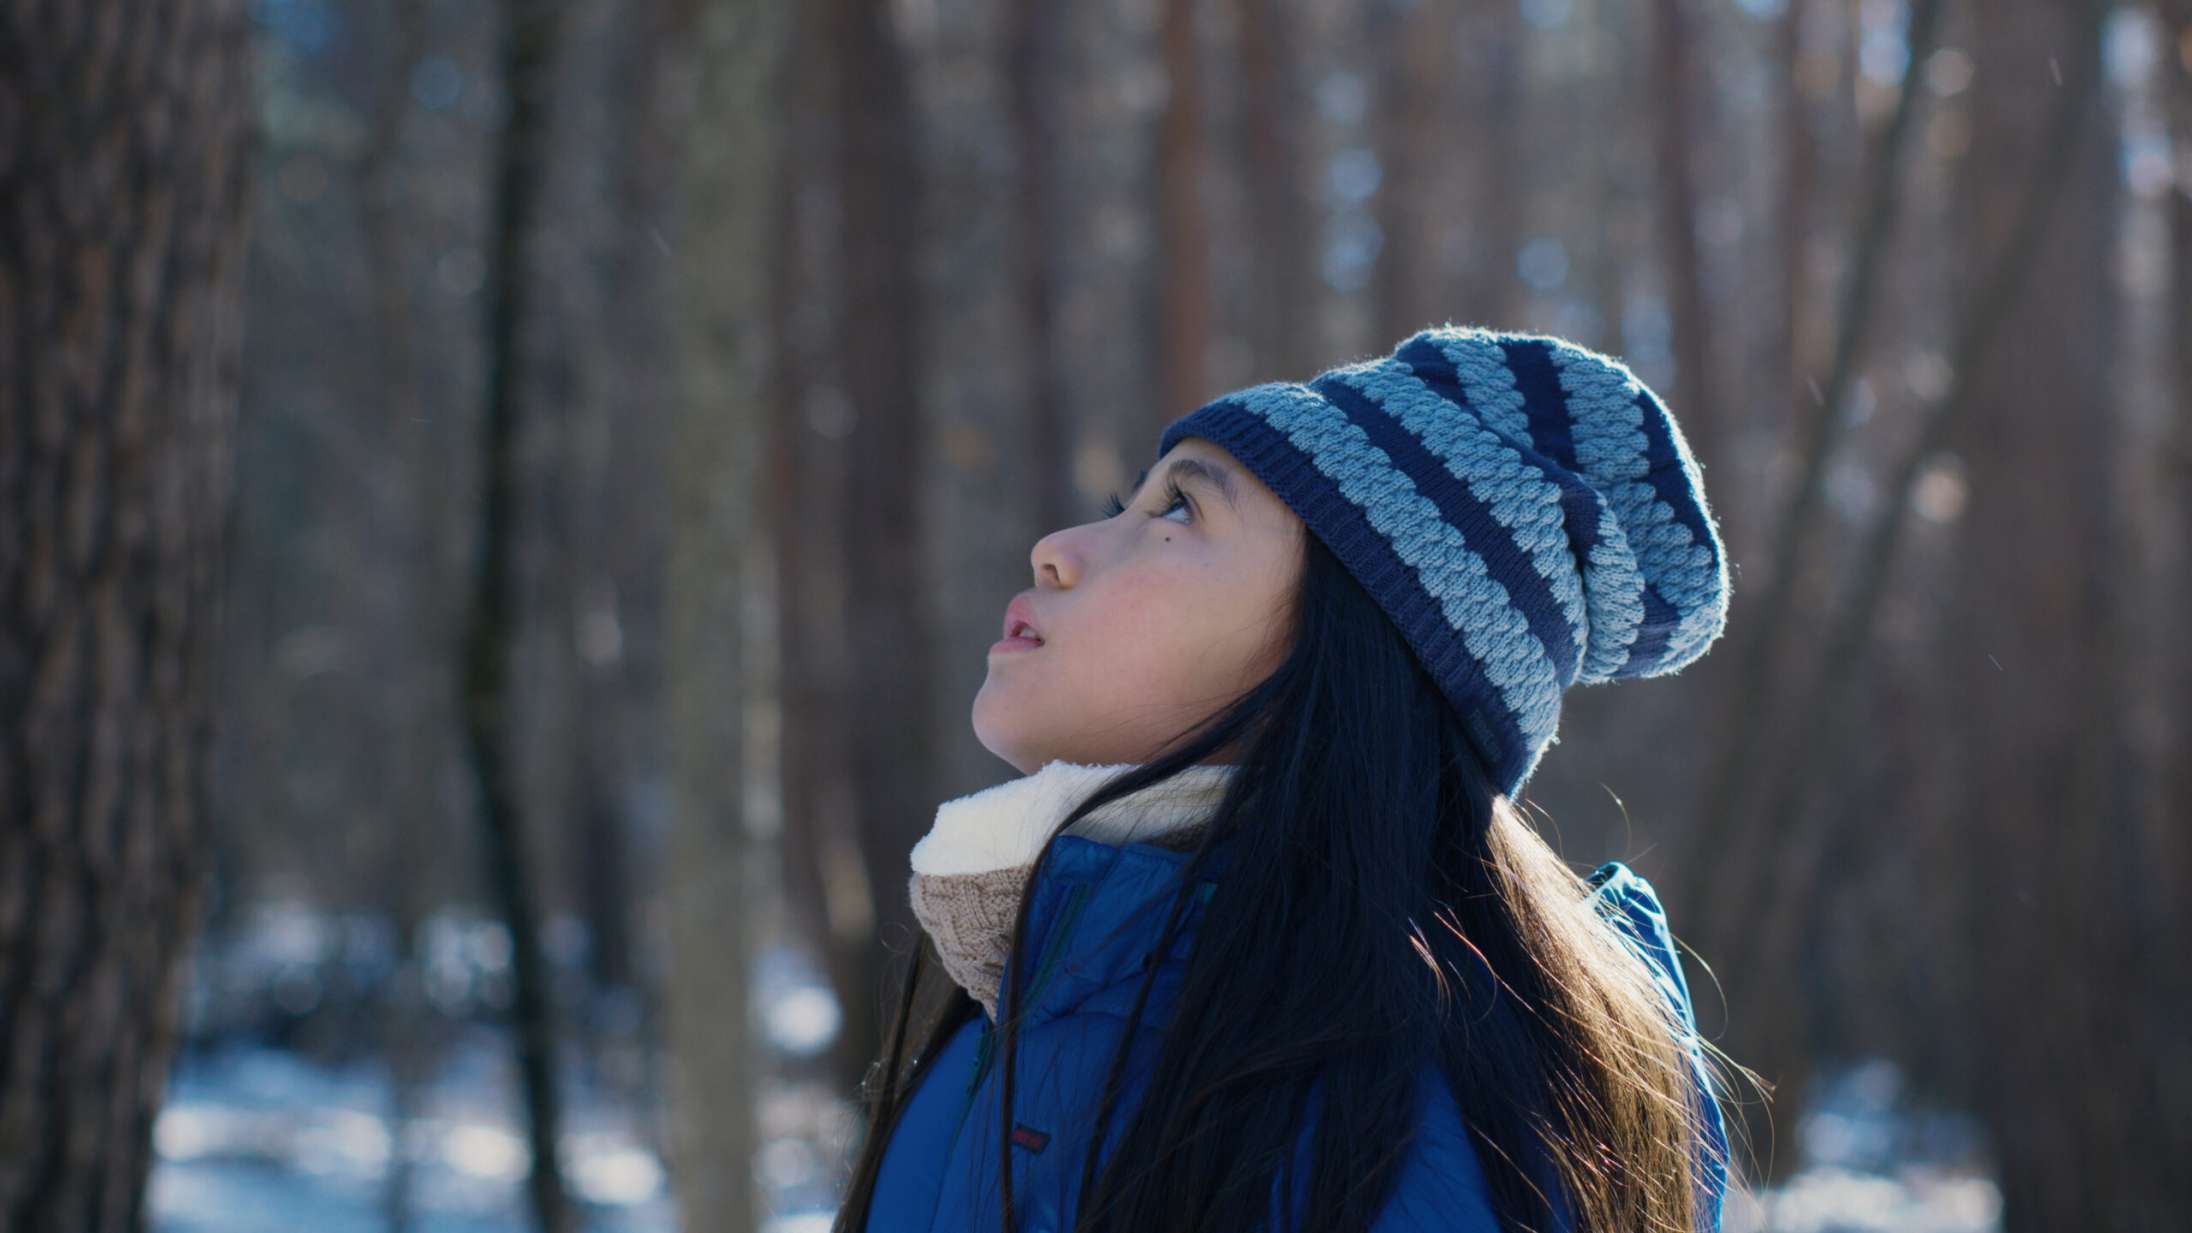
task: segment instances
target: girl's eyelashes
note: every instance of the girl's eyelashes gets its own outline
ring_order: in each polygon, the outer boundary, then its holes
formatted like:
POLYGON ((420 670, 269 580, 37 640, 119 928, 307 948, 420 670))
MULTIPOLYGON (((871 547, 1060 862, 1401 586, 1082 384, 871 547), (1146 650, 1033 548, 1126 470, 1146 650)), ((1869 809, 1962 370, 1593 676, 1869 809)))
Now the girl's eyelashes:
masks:
MULTIPOLYGON (((1175 508, 1185 508, 1192 514, 1193 508, 1178 485, 1176 481, 1168 478, 1165 487, 1166 504, 1157 516, 1161 517, 1169 513, 1175 508)), ((1106 518, 1117 516, 1126 510, 1122 500, 1114 493, 1107 500, 1102 512, 1106 518)))

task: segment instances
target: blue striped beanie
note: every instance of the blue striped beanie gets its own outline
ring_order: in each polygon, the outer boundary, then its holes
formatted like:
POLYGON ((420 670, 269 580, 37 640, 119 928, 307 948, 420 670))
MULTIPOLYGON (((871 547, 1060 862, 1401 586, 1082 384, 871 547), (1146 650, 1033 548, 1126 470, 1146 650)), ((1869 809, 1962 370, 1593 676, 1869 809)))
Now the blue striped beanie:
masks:
POLYGON ((1445 324, 1418 331, 1385 357, 1329 369, 1306 384, 1273 381, 1227 393, 1169 424, 1160 436, 1159 459, 1185 436, 1202 437, 1227 450, 1290 506, 1382 607, 1457 711, 1498 786, 1513 798, 1556 737, 1562 695, 1569 685, 1672 674, 1701 656, 1724 629, 1730 586, 1724 550, 1702 486, 1700 468, 1670 410, 1620 361, 1556 337, 1445 324))

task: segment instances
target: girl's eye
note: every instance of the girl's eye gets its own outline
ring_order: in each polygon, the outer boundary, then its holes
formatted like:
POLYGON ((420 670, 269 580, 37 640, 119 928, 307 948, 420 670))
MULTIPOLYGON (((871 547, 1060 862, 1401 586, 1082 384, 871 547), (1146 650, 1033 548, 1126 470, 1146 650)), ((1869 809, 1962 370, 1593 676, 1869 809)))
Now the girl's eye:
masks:
MULTIPOLYGON (((1184 508, 1192 515, 1192 505, 1188 502, 1176 481, 1168 479, 1165 487, 1166 505, 1158 516, 1169 514, 1174 508, 1184 508)), ((1114 517, 1124 512, 1125 507, 1121 499, 1115 494, 1108 498, 1103 510, 1105 518, 1114 517)))

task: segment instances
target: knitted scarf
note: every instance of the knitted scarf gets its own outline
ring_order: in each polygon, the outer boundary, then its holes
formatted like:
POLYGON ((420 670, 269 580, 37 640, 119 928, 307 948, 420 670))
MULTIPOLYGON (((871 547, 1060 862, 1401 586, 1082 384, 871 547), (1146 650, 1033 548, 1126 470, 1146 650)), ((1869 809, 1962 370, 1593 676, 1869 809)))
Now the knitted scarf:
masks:
MULTIPOLYGON (((1054 760, 1032 773, 943 803, 929 832, 912 848, 909 892, 913 911, 934 943, 947 973, 996 1019, 998 995, 1013 923, 1037 856, 1060 820, 1104 783, 1131 768, 1132 764, 1080 764, 1054 760)), ((1237 766, 1197 765, 1172 778, 1103 805, 1065 831, 1112 845, 1140 842, 1183 850, 1197 845, 1237 766)))

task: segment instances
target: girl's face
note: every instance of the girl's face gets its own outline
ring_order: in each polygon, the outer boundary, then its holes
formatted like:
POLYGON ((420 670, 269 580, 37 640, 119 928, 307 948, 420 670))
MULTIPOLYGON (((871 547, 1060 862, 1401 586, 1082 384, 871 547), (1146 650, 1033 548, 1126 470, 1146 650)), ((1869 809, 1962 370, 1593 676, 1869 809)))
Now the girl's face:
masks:
POLYGON ((988 676, 973 704, 973 725, 983 745, 1027 775, 1056 759, 1091 765, 1152 761, 1184 729, 1207 717, 1265 678, 1282 661, 1291 640, 1290 604, 1302 564, 1304 526, 1296 514, 1226 451, 1204 438, 1186 437, 1150 469, 1119 514, 1052 533, 1039 540, 1030 555, 1038 585, 1021 595, 1042 645, 991 647, 988 676))

